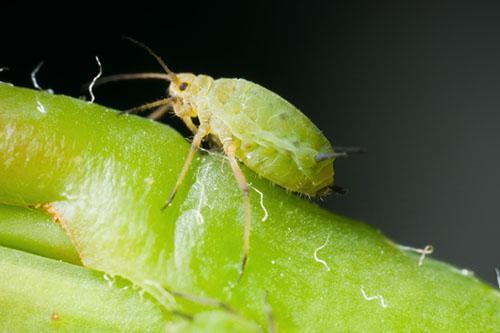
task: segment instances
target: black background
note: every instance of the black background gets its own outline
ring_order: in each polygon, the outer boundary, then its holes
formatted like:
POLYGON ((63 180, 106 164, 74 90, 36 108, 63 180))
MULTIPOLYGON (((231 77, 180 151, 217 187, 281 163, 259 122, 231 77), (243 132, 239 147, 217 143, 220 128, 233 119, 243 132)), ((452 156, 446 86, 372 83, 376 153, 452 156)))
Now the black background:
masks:
MULTIPOLYGON (((43 3, 2 4, 1 15, 0 65, 11 69, 0 74, 0 80, 31 87, 30 73, 41 59, 46 62, 38 74, 40 86, 74 96, 86 94, 80 87, 98 72, 94 57, 99 54, 105 74, 159 70, 158 64, 142 50, 121 39, 121 35, 128 35, 146 43, 164 58, 173 70, 208 74, 215 77, 242 77, 258 83, 276 92, 296 105, 337 145, 359 145, 369 148, 369 154, 336 162, 337 184, 350 188, 351 192, 347 197, 330 196, 322 204, 330 210, 368 222, 399 243, 416 247, 432 244, 435 248, 435 257, 472 270, 482 278, 495 283, 494 267, 500 267, 499 245, 500 131, 500 2, 395 1, 391 3, 376 1, 367 4, 355 2, 268 2, 185 3, 165 1, 159 4, 122 3, 110 9, 90 2, 53 6, 43 3)), ((121 110, 164 96, 166 85, 160 82, 125 82, 95 90, 98 102, 121 110)), ((166 118, 167 122, 187 133, 176 118, 166 118)))

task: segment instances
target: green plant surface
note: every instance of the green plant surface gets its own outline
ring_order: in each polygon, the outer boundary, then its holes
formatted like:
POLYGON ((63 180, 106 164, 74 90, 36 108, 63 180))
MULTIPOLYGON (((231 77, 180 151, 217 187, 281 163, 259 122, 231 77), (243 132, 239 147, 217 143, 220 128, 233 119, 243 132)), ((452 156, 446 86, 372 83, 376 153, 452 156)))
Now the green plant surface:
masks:
POLYGON ((164 311, 149 296, 142 293, 127 281, 119 278, 114 279, 92 270, 20 251, 0 246, 0 270, 1 274, 0 285, 0 332, 51 332, 55 331, 70 332, 163 332, 204 332, 208 330, 215 332, 239 332, 244 333, 259 332, 258 326, 235 315, 220 310, 197 313, 192 319, 181 316, 172 316, 164 311))
POLYGON ((243 279, 237 284, 242 242, 242 197, 225 159, 219 154, 200 154, 172 205, 164 211, 160 210, 176 180, 189 147, 188 142, 169 127, 134 116, 119 116, 115 111, 67 97, 13 87, 3 84, 0 88, 0 153, 3 158, 0 164, 0 202, 21 206, 51 203, 86 267, 124 278, 146 290, 168 311, 180 311, 193 314, 202 310, 192 325, 208 329, 210 323, 230 314, 219 309, 213 317, 206 311, 217 310, 214 306, 202 305, 179 296, 179 292, 192 296, 225 302, 243 317, 267 329, 270 308, 279 332, 381 331, 498 331, 500 327, 500 293, 488 285, 454 267, 428 258, 419 267, 418 256, 401 250, 376 230, 364 224, 327 212, 307 200, 287 192, 243 168, 254 189, 263 192, 263 198, 254 190, 251 195, 254 221, 250 257, 243 279))
POLYGON ((123 331, 136 332, 159 331, 164 327, 166 321, 160 309, 154 302, 134 291, 128 282, 116 283, 116 286, 110 287, 103 277, 103 273, 93 272, 81 267, 57 261, 16 250, 0 247, 0 270, 1 274, 0 285, 0 332, 47 332, 56 330, 74 332, 110 332, 123 331))
POLYGON ((0 246, 8 247, 40 255, 49 258, 56 259, 75 264, 81 264, 78 254, 71 242, 60 226, 53 222, 52 218, 48 215, 34 209, 28 209, 20 207, 0 205, 0 246))

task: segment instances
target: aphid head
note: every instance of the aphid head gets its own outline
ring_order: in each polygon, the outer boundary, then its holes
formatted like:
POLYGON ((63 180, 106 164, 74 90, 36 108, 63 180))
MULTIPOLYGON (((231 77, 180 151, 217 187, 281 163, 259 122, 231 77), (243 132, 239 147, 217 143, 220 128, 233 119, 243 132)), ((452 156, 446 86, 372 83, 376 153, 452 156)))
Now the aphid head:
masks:
POLYGON ((196 79, 196 75, 189 73, 180 73, 176 75, 177 79, 176 81, 172 81, 169 88, 169 92, 172 97, 178 97, 182 99, 187 96, 192 95, 192 90, 194 80, 196 79))

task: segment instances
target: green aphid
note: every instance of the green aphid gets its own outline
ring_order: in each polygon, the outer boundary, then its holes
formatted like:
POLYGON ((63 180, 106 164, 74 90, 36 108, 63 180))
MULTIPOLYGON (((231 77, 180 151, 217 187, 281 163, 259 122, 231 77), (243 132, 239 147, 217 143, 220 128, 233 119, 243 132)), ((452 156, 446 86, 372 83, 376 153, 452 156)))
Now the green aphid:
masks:
POLYGON ((153 55, 162 66, 167 74, 153 73, 139 73, 115 75, 102 79, 101 83, 126 79, 161 79, 170 81, 169 96, 170 97, 129 110, 134 112, 157 108, 149 117, 157 119, 172 108, 177 116, 181 118, 194 135, 190 150, 176 184, 164 208, 170 204, 184 179, 195 154, 203 141, 209 134, 212 141, 222 148, 228 158, 232 169, 244 197, 244 235, 241 273, 243 273, 250 249, 251 209, 248 184, 237 160, 245 164, 251 170, 288 190, 314 197, 325 195, 332 190, 334 182, 334 171, 333 164, 336 157, 345 156, 354 150, 335 152, 330 142, 308 118, 289 102, 271 91, 255 83, 242 79, 215 79, 206 75, 196 75, 189 73, 173 73, 158 56, 146 46, 136 41, 132 40, 153 55), (199 126, 194 125, 193 118, 198 118, 199 126))

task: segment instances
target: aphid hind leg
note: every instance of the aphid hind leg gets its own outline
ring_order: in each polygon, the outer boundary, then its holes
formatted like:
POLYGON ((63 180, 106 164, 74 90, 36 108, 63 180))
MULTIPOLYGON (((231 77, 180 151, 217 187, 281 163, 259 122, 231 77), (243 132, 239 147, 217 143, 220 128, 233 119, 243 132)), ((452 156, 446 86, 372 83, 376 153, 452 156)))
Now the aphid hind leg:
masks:
POLYGON ((198 130, 193 139, 190 150, 184 164, 182 169, 179 175, 176 183, 168 199, 162 208, 163 210, 170 205, 174 198, 188 171, 194 157, 200 146, 203 139, 209 132, 209 127, 208 123, 203 123, 199 126, 198 130))
POLYGON ((223 147, 229 161, 236 180, 243 195, 244 207, 244 224, 243 247, 243 254, 241 263, 240 274, 238 281, 240 281, 243 276, 246 265, 247 264, 250 247, 251 223, 251 207, 249 187, 247 180, 240 167, 235 156, 236 150, 237 147, 232 139, 228 138, 223 141, 223 147))

